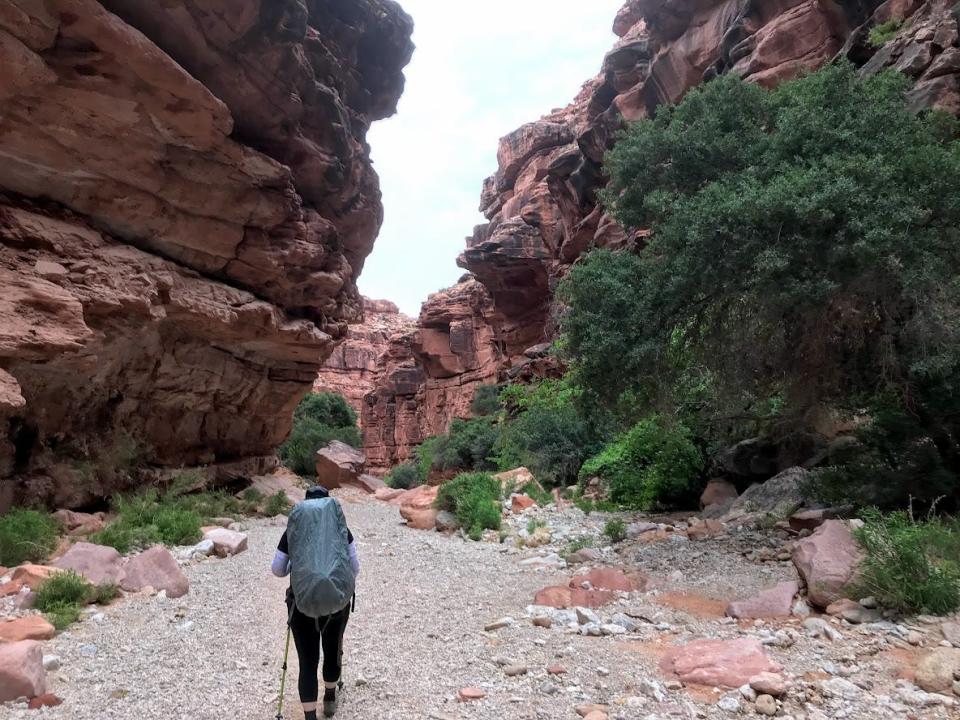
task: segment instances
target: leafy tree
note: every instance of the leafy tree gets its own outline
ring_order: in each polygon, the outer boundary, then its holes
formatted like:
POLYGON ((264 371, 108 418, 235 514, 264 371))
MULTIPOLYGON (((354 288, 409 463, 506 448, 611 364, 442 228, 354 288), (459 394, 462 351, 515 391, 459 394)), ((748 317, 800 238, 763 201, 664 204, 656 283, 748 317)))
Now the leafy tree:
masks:
POLYGON ((316 453, 335 439, 358 448, 362 441, 357 425, 356 414, 343 397, 335 393, 311 393, 304 397, 294 412, 293 428, 286 442, 279 448, 278 453, 284 464, 292 470, 302 475, 311 475, 315 473, 316 453))
POLYGON ((612 214, 628 228, 651 228, 654 234, 639 255, 595 252, 573 268, 560 293, 570 308, 562 322, 571 363, 587 389, 612 404, 626 389, 645 406, 671 400, 677 388, 694 377, 708 378, 709 410, 735 417, 779 397, 781 416, 799 424, 832 409, 870 416, 880 397, 895 397, 900 407, 915 417, 954 475, 958 469, 955 414, 943 405, 960 383, 960 152, 955 122, 938 114, 913 115, 905 102, 906 79, 891 71, 862 80, 850 66, 835 65, 770 91, 727 75, 690 92, 683 102, 631 127, 606 158, 610 184, 602 196, 612 214))

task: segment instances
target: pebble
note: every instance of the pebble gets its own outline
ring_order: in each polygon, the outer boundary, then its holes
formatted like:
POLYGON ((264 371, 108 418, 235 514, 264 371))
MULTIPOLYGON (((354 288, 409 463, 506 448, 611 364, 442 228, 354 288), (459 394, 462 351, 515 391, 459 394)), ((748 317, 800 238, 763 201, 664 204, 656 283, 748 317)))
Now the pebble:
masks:
POLYGON ((755 706, 759 713, 769 716, 775 715, 777 711, 777 704, 775 699, 769 695, 758 695, 755 706))
POLYGON ((726 695, 718 701, 717 706, 722 710, 732 713, 739 713, 741 706, 741 702, 737 697, 730 695, 726 695))
POLYGON ((525 675, 527 674, 528 670, 527 666, 519 664, 512 664, 514 665, 509 665, 504 668, 504 674, 509 677, 515 677, 525 675))
POLYGON ((61 660, 59 656, 55 655, 44 655, 42 659, 42 663, 45 670, 49 672, 58 671, 61 667, 61 660))
POLYGON ((98 652, 98 647, 94 644, 88 644, 80 647, 79 651, 81 656, 87 658, 92 658, 96 656, 98 652))
POLYGON ((488 624, 484 628, 485 631, 489 632, 509 627, 513 625, 515 621, 512 617, 504 617, 504 618, 488 624))

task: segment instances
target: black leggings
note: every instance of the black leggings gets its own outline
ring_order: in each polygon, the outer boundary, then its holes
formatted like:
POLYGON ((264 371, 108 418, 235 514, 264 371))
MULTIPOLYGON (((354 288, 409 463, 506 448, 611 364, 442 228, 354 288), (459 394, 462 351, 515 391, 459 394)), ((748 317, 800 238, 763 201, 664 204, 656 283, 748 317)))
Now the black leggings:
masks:
POLYGON ((307 617, 294 608, 289 622, 298 655, 300 671, 298 686, 301 703, 312 703, 317 701, 319 693, 318 670, 320 663, 321 648, 323 656, 323 678, 325 683, 335 683, 340 680, 343 648, 343 636, 350 614, 350 605, 337 613, 326 618, 315 619, 307 617))

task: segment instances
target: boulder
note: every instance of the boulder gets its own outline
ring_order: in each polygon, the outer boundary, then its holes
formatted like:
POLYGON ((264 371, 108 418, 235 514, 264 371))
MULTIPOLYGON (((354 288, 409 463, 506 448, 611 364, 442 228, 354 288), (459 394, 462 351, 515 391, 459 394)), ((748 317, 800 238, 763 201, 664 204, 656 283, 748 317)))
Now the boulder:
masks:
POLYGON ((47 707, 56 707, 62 704, 62 700, 54 694, 47 693, 33 698, 28 702, 28 709, 35 710, 47 707))
POLYGON ((769 658, 760 641, 752 638, 739 638, 727 640, 702 639, 672 648, 667 653, 661 662, 661 670, 685 683, 732 689, 738 688, 748 683, 750 679, 764 672, 776 673, 782 670, 781 666, 769 658))
POLYGON ((513 494, 511 497, 511 509, 514 514, 520 514, 532 507, 536 506, 536 502, 526 494, 513 494))
POLYGON ((0 622, 0 642, 17 642, 27 640, 48 640, 53 638, 56 633, 55 627, 40 615, 29 615, 0 622))
POLYGON ((104 530, 105 524, 103 513, 91 514, 62 509, 54 513, 53 516, 61 525, 68 534, 74 536, 86 536, 104 530))
POLYGON ((777 518, 786 518, 793 514, 803 503, 802 489, 808 477, 808 472, 801 467, 792 467, 763 482, 752 485, 732 502, 724 518, 731 519, 753 514, 771 515, 777 518))
POLYGON ((812 535, 797 542, 792 558, 800 574, 806 583, 808 598, 815 605, 825 607, 844 595, 845 590, 855 578, 857 569, 862 558, 862 554, 847 523, 839 520, 826 520, 812 535))
POLYGON ((825 520, 838 518, 845 512, 851 508, 821 508, 819 509, 807 510, 795 513, 788 518, 789 528, 797 532, 804 530, 814 530, 824 523, 825 520))
POLYGON ((793 600, 799 589, 799 583, 795 581, 788 581, 779 584, 752 597, 732 602, 727 608, 726 613, 729 617, 754 619, 761 618, 790 617, 792 610, 793 600))
POLYGON ((534 476, 530 470, 524 467, 520 467, 513 470, 502 472, 493 476, 500 484, 504 494, 511 494, 518 491, 528 484, 537 482, 534 476))
POLYGON ((20 566, 15 569, 11 577, 11 582, 16 583, 30 588, 31 590, 36 591, 43 582, 50 577, 53 573, 58 572, 58 568, 47 566, 31 564, 27 563, 20 566))
POLYGON ((441 532, 454 532, 460 527, 456 517, 453 513, 446 511, 438 511, 435 524, 436 529, 441 532))
POLYGON ((710 481, 701 495, 700 502, 700 506, 701 510, 707 509, 717 506, 727 506, 739 496, 739 494, 735 486, 727 480, 721 478, 717 478, 710 481))
POLYGON ((402 496, 407 491, 400 489, 390 488, 385 486, 374 491, 374 498, 385 502, 390 502, 402 496))
POLYGON ((567 586, 549 586, 537 592, 533 601, 534 605, 563 609, 579 607, 596 608, 602 607, 615 601, 617 596, 613 591, 605 590, 575 588, 567 586))
POLYGON ((586 572, 575 575, 570 581, 569 586, 573 588, 589 588, 612 591, 629 592, 645 589, 647 582, 646 578, 636 574, 627 575, 621 570, 614 568, 604 567, 602 568, 594 568, 586 572))
POLYGON ((362 452, 342 442, 335 440, 316 453, 316 469, 319 484, 329 490, 335 489, 347 485, 356 485, 365 468, 366 458, 362 452))
POLYGON ((75 571, 96 586, 111 584, 119 585, 123 577, 122 558, 115 548, 83 542, 77 542, 63 556, 53 563, 56 568, 75 571))
POLYGON ((750 688, 759 694, 763 694, 775 697, 781 697, 786 691, 786 682, 783 676, 776 673, 766 672, 762 672, 757 675, 750 678, 749 683, 750 688))
POLYGON ((208 540, 213 542, 213 552, 219 557, 223 558, 239 554, 247 549, 247 545, 248 539, 246 534, 228 529, 218 527, 204 530, 203 540, 208 540))
POLYGON ((438 491, 437 486, 420 486, 406 492, 400 499, 400 515, 406 522, 408 526, 415 529, 430 530, 436 527, 438 511, 434 506, 438 491))
POLYGON ((122 589, 129 592, 137 592, 146 587, 151 587, 158 591, 165 590, 168 598, 180 598, 189 591, 189 582, 173 556, 165 547, 157 545, 129 559, 124 567, 124 578, 121 584, 122 589))
POLYGON ((938 647, 922 658, 917 667, 915 677, 915 683, 922 689, 928 692, 935 692, 948 694, 952 692, 955 675, 960 675, 960 649, 942 647, 938 647))
MULTIPOLYGON (((250 487, 268 498, 274 496, 279 492, 283 492, 292 505, 305 500, 305 492, 302 481, 296 474, 284 467, 280 467, 268 475, 260 475, 252 477, 250 487)), ((244 491, 237 493, 237 498, 242 498, 244 491)))
POLYGON ((40 643, 30 640, 0 644, 0 702, 10 702, 22 697, 32 698, 43 695, 46 689, 46 672, 43 666, 43 656, 40 643))
POLYGON ((389 489, 381 478, 368 474, 361 474, 352 485, 355 487, 368 494, 375 494, 378 490, 385 489, 389 489))
POLYGON ((721 534, 725 531, 726 527, 724 523, 714 519, 706 519, 701 522, 688 528, 687 533, 687 537, 692 540, 701 540, 721 534))

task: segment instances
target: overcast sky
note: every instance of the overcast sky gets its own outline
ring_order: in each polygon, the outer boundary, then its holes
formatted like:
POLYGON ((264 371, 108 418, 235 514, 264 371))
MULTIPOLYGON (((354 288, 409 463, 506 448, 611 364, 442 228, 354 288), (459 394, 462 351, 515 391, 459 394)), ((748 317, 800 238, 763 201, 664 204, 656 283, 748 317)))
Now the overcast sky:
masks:
POLYGON ((380 175, 386 220, 358 284, 367 297, 394 300, 404 312, 415 316, 428 294, 455 283, 463 272, 454 263, 474 225, 484 221, 477 208, 483 179, 495 171, 498 139, 515 128, 571 101, 583 83, 598 72, 605 54, 616 40, 610 27, 624 0, 485 0, 479 3, 450 0, 399 0, 415 22, 414 40, 417 49, 406 71, 406 89, 395 117, 376 123, 368 136, 376 169, 380 175))

